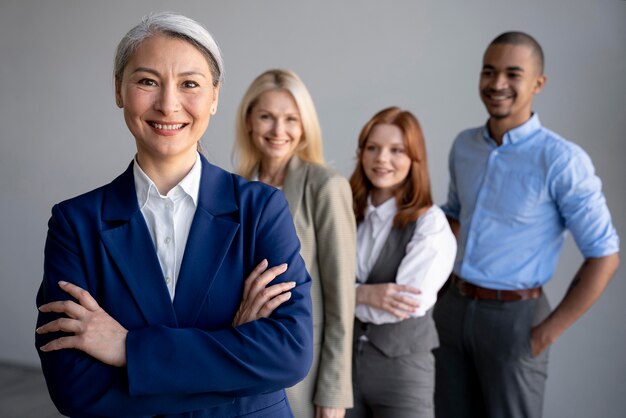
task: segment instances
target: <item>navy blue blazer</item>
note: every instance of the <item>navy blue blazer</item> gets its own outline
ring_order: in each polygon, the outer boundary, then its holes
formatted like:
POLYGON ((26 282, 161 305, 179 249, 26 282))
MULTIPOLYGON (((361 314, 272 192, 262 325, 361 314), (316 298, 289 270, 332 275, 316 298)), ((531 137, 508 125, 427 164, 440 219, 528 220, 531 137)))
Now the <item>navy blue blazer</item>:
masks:
MULTIPOLYGON (((310 291, 311 281, 299 254, 300 246, 284 196, 280 191, 257 182, 250 182, 210 164, 202 157, 202 173, 197 209, 190 229, 173 302, 170 298, 149 231, 138 206, 131 163, 125 172, 109 184, 54 206, 45 247, 44 277, 37 296, 37 305, 71 298, 56 285, 59 280, 69 281, 89 291, 103 309, 128 330, 126 345, 127 367, 118 368, 107 365, 78 350, 69 349, 46 353, 38 350, 51 398, 61 413, 79 417, 109 416, 120 417, 159 416, 214 417, 251 416, 292 417, 283 389, 305 378, 312 356, 312 329, 310 291), (296 281, 291 297, 270 316, 235 328, 231 324, 242 297, 244 279, 264 257, 272 266, 285 262, 290 266, 276 281, 296 281)), ((57 318, 58 314, 38 314, 37 327, 57 318)), ((36 335, 37 348, 60 335, 36 335)))

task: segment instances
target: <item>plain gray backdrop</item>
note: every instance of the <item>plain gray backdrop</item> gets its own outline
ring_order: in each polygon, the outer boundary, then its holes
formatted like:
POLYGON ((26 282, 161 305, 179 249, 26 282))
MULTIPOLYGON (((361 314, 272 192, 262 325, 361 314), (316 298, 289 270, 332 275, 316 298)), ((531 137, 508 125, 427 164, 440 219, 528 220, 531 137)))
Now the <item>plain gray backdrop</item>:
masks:
MULTIPOLYGON (((35 296, 42 275, 43 249, 51 205, 106 183, 123 171, 134 155, 134 142, 124 123, 121 110, 115 107, 111 69, 114 50, 121 37, 148 11, 173 10, 205 23, 223 49, 227 77, 222 87, 219 108, 202 142, 212 162, 230 170, 235 110, 243 93, 256 74, 274 66, 294 69, 308 86, 318 109, 324 136, 325 156, 330 165, 348 177, 353 167, 356 139, 360 128, 376 111, 394 104, 408 109, 420 119, 426 135, 434 197, 439 204, 445 200, 447 181, 447 153, 456 134, 462 129, 483 124, 487 116, 477 94, 482 54, 489 41, 505 30, 524 30, 535 36, 545 48, 548 84, 534 102, 543 124, 583 147, 591 156, 600 175, 618 233, 626 231, 625 167, 626 97, 626 0, 528 0, 520 2, 476 0, 471 2, 414 1, 184 1, 60 1, 0 0, 0 336, 0 360, 33 365, 39 364, 34 346, 35 296)), ((557 341, 552 349, 545 408, 545 417, 619 417, 626 408, 626 285, 623 267, 595 306, 557 341)), ((553 306, 558 303, 583 258, 568 238, 556 275, 546 288, 553 306)))

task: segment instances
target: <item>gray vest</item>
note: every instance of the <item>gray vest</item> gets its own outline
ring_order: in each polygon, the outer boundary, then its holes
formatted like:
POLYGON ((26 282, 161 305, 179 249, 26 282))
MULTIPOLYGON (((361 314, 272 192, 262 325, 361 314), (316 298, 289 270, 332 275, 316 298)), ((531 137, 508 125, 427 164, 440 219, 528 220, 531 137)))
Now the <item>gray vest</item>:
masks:
MULTIPOLYGON (((366 335, 371 344, 378 348, 386 357, 394 357, 419 352, 426 352, 438 347, 439 341, 432 316, 432 308, 423 317, 411 318, 395 323, 382 324, 378 325, 369 323, 364 323, 355 318, 354 333, 354 341, 356 344, 362 335, 366 335)), ((379 256, 370 273, 366 282, 368 284, 395 282, 396 277, 399 266, 406 253, 406 248, 412 237, 417 224, 414 222, 401 229, 392 228, 379 256)))

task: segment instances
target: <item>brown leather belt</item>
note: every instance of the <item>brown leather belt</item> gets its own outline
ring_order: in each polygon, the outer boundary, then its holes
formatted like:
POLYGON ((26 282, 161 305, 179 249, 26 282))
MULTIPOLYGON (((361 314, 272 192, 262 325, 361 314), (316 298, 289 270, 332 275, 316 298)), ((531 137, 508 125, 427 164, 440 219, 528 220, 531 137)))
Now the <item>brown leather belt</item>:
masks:
POLYGON ((528 289, 510 290, 503 290, 489 289, 474 285, 460 278, 454 274, 452 274, 452 281, 455 286, 459 290, 460 294, 468 298, 478 300, 520 301, 521 300, 536 299, 542 294, 542 288, 540 287, 528 289))

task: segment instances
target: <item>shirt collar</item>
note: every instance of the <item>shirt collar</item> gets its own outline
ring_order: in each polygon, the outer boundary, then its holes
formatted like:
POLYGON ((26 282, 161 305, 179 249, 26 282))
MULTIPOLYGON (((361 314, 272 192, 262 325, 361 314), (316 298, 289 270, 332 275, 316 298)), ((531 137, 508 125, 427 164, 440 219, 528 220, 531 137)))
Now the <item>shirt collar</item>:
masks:
MULTIPOLYGON (((521 125, 514 128, 505 133, 502 139, 502 145, 517 143, 527 138, 536 131, 542 127, 537 113, 533 113, 529 119, 521 125)), ((483 135, 485 139, 495 142, 495 140, 490 136, 488 125, 486 124, 483 129, 483 135)))
POLYGON ((196 153, 196 161, 194 165, 190 171, 181 181, 177 186, 180 186, 185 193, 191 197, 193 201, 195 206, 197 206, 198 198, 201 176, 201 171, 202 164, 199 153, 196 153))
POLYGON ((152 181, 139 166, 136 155, 134 161, 133 168, 134 180, 137 198, 140 209, 143 209, 147 202, 150 192, 150 191, 153 186, 156 191, 156 187, 152 181))
MULTIPOLYGON (((189 195, 192 199, 195 206, 197 206, 202 167, 200 155, 196 152, 196 160, 193 166, 187 175, 166 195, 173 200, 177 200, 185 195, 189 195)), ((136 193, 140 209, 145 206, 151 193, 156 196, 160 195, 156 186, 154 183, 141 168, 138 163, 136 155, 135 157, 133 167, 134 178, 136 193)))
POLYGON ((377 207, 373 205, 371 200, 371 196, 368 196, 366 214, 365 212, 365 217, 375 217, 381 220, 385 220, 390 218, 394 216, 397 212, 396 205, 396 201, 395 197, 390 198, 378 206, 377 207))

